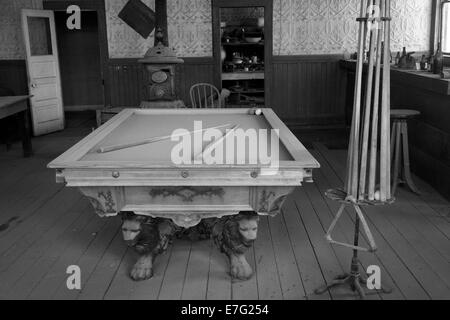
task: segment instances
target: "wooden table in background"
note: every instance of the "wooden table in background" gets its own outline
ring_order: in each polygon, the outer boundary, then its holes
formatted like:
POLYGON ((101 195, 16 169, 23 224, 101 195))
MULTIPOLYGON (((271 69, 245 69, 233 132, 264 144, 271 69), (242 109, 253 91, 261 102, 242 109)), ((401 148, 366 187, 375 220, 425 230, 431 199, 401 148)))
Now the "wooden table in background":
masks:
POLYGON ((21 117, 20 121, 21 129, 22 142, 24 154, 25 157, 29 157, 33 155, 32 147, 30 131, 30 123, 29 106, 28 101, 31 96, 6 96, 4 97, 0 97, 0 119, 12 116, 17 115, 21 117))

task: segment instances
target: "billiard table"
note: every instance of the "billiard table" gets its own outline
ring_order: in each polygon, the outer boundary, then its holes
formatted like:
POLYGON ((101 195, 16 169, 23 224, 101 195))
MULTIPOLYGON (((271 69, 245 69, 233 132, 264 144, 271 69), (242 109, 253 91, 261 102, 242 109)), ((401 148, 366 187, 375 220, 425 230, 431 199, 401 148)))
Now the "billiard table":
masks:
MULTIPOLYGON (((272 216, 278 214, 284 201, 290 193, 304 182, 312 182, 313 169, 319 168, 319 164, 302 144, 271 109, 248 109, 126 109, 110 120, 49 164, 48 168, 55 169, 57 182, 78 188, 90 201, 96 213, 101 216, 115 216, 124 211, 156 218, 169 218, 179 226, 187 228, 197 225, 202 219, 236 215, 244 210, 272 216), (273 134, 279 135, 278 151, 279 159, 275 170, 260 160, 250 142, 244 145, 244 152, 236 147, 233 161, 223 163, 207 164, 203 161, 194 161, 195 155, 201 154, 215 140, 190 143, 193 161, 175 165, 172 152, 180 142, 173 139, 154 139, 152 143, 144 143, 149 139, 172 135, 177 128, 189 131, 192 138, 199 133, 201 138, 204 131, 195 131, 195 121, 201 121, 203 128, 223 128, 227 125, 244 131, 266 129, 267 135, 257 136, 258 143, 265 139, 270 150, 273 134), (122 145, 122 150, 113 148, 122 145), (106 151, 111 145, 113 150, 106 151)), ((225 145, 228 137, 224 133, 221 143, 225 145)), ((217 144, 221 144, 217 136, 217 144)))

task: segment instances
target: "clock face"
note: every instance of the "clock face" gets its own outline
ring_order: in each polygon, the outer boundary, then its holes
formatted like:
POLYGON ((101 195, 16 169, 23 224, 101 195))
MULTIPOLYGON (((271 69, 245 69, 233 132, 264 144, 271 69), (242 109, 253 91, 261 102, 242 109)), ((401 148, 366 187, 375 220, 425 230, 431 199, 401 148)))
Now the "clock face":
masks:
POLYGON ((161 83, 165 82, 168 78, 168 74, 162 71, 156 71, 158 72, 153 73, 151 77, 152 81, 156 83, 161 83))

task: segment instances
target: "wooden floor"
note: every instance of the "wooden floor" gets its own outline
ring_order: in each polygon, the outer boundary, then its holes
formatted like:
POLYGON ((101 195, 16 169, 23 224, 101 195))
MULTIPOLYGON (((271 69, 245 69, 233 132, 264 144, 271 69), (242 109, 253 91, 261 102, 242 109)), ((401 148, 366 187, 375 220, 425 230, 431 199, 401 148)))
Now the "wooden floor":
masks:
MULTIPOLYGON (((202 242, 176 241, 171 249, 156 261, 154 279, 137 283, 130 280, 127 274, 137 256, 122 243, 119 218, 99 219, 77 190, 66 188, 54 182, 54 172, 45 168, 46 164, 88 133, 93 122, 74 118, 64 132, 34 139, 35 157, 28 159, 21 158, 20 143, 7 153, 0 145, 0 299, 275 299, 356 299, 355 295, 344 289, 334 289, 321 296, 314 295, 313 290, 349 269, 351 254, 348 249, 330 246, 324 239, 324 234, 338 208, 338 204, 326 199, 323 194, 327 189, 342 186, 346 150, 329 150, 322 144, 313 144, 312 152, 322 165, 322 169, 315 172, 315 183, 297 189, 285 205, 282 215, 272 219, 262 218, 259 235, 255 248, 249 252, 248 258, 255 271, 255 276, 248 282, 232 282, 227 274, 227 260, 207 241, 202 242), (82 291, 69 291, 66 286, 66 268, 71 265, 81 266, 82 291)), ((404 189, 399 189, 398 200, 393 206, 364 208, 379 249, 376 254, 361 254, 362 269, 374 264, 381 268, 383 282, 395 290, 389 295, 371 295, 369 299, 450 299, 450 204, 416 177, 423 194, 420 198, 404 189)), ((338 225, 335 240, 351 241, 354 214, 349 210, 338 225)))

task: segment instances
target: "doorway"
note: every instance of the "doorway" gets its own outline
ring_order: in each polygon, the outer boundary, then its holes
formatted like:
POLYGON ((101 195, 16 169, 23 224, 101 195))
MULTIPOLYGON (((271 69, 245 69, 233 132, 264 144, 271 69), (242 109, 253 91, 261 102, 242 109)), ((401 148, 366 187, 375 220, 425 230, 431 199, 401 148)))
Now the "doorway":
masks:
POLYGON ((102 74, 100 56, 98 19, 96 11, 82 11, 81 16, 82 26, 80 30, 69 30, 66 25, 68 16, 66 12, 60 11, 55 11, 55 19, 61 75, 61 82, 63 94, 65 111, 72 111, 95 110, 104 107, 104 97, 102 79, 102 74))
POLYGON ((53 10, 55 15, 61 73, 62 87, 64 103, 64 111, 100 110, 109 104, 109 95, 108 62, 109 58, 106 25, 105 0, 48 0, 43 2, 43 7, 48 10, 53 10), (69 14, 65 13, 70 5, 77 5, 81 10, 81 30, 69 30, 66 25, 69 14))

